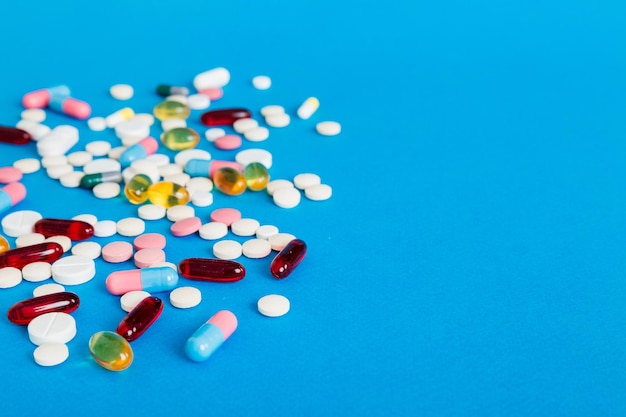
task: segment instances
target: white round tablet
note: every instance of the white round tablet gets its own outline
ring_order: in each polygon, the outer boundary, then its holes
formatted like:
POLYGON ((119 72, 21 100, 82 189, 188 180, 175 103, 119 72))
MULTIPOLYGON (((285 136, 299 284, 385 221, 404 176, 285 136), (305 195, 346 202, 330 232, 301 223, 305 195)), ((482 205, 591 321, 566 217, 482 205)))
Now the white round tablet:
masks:
POLYGON ((316 130, 320 135, 329 136, 333 136, 338 135, 341 131, 341 126, 338 122, 332 121, 325 121, 316 124, 316 130))
POLYGON ((266 239, 266 241, 270 237, 278 233, 279 233, 279 229, 275 226, 273 225, 262 225, 256 229, 256 237, 260 239, 266 239))
POLYGON ((145 223, 142 219, 133 217, 130 217, 119 220, 116 225, 117 229, 117 233, 123 236, 137 236, 145 232, 145 223))
POLYGON ((28 233, 20 236, 16 238, 15 243, 17 248, 19 248, 33 245, 44 242, 46 238, 43 234, 37 233, 28 233))
POLYGON ((111 86, 109 91, 112 97, 118 100, 128 100, 134 96, 134 90, 132 86, 127 84, 117 84, 112 86, 111 86))
POLYGON ((256 231, 259 227, 260 223, 258 220, 250 218, 242 218, 237 220, 230 225, 232 233, 238 236, 250 236, 255 235, 256 231))
POLYGON ((120 301, 121 307, 124 311, 129 312, 135 308, 139 303, 142 300, 150 296, 151 294, 145 291, 137 290, 133 290, 135 291, 130 291, 126 293, 120 297, 120 301))
POLYGON ((271 196, 273 196, 274 192, 279 189, 284 188, 294 188, 294 184, 290 181, 285 179, 274 179, 276 180, 272 180, 267 184, 266 189, 267 193, 271 196))
POLYGON ((213 204, 213 195, 211 192, 203 191, 195 191, 191 196, 191 202, 194 206, 199 207, 207 207, 213 204))
POLYGON ((242 246, 239 242, 232 240, 223 240, 218 242, 213 245, 213 253, 216 258, 230 260, 239 258, 242 254, 242 246))
POLYGON ((31 109, 26 109, 21 112, 21 119, 33 121, 33 122, 38 123, 44 122, 46 118, 46 114, 43 109, 35 108, 29 108, 31 109))
POLYGON ((187 103, 190 109, 195 110, 202 110, 207 108, 210 106, 211 102, 210 98, 206 95, 202 94, 193 94, 188 96, 188 101, 187 103))
POLYGON ((329 185, 325 184, 318 184, 307 187, 304 189, 305 195, 308 199, 315 201, 321 201, 329 199, 332 195, 332 189, 329 185))
POLYGON ((114 235, 117 233, 116 222, 111 220, 102 220, 97 222, 94 226, 94 236, 99 237, 109 237, 114 235))
POLYGON ((133 119, 137 120, 146 125, 151 126, 154 124, 155 120, 154 116, 152 114, 148 113, 139 113, 134 115, 133 119))
POLYGON ((164 132, 176 128, 185 128, 187 127, 187 123, 185 119, 171 118, 170 119, 166 119, 161 121, 161 127, 164 132))
POLYGON ((194 192, 202 191, 207 192, 211 192, 213 188, 213 183, 209 178, 205 177, 193 177, 186 183, 185 187, 192 196, 194 192))
POLYGON ((71 252, 73 255, 82 256, 86 257, 90 259, 96 259, 100 256, 101 252, 101 245, 96 242, 89 241, 85 242, 81 242, 77 244, 72 247, 71 252))
POLYGON ((33 296, 36 297, 62 292, 66 291, 65 290, 64 286, 56 283, 46 283, 48 284, 43 284, 36 287, 33 291, 33 296))
POLYGON ((46 168, 46 173, 50 178, 54 179, 58 179, 65 175, 72 173, 74 170, 73 166, 72 166, 68 164, 64 164, 62 165, 57 165, 46 168))
POLYGON ((301 195, 299 191, 295 188, 281 188, 273 192, 272 198, 275 204, 280 207, 288 209, 293 208, 299 205, 301 199, 301 195))
POLYGON ((242 253, 245 257, 253 259, 257 259, 267 257, 271 252, 271 246, 268 240, 255 238, 247 241, 242 244, 242 253))
POLYGON ((59 179, 61 185, 67 188, 76 188, 80 186, 80 182, 85 174, 79 171, 73 171, 61 176, 59 179))
POLYGON ((107 153, 107 157, 110 159, 119 160, 120 155, 128 148, 125 146, 118 146, 113 148, 107 153))
POLYGON ((45 280, 51 277, 51 265, 46 262, 34 262, 24 266, 22 269, 22 278, 27 281, 32 282, 40 282, 45 280))
POLYGON ((17 237, 23 234, 32 233, 32 226, 38 221, 44 217, 38 212, 30 210, 20 210, 9 214, 2 219, 1 224, 4 234, 11 237, 17 237))
POLYGON ((219 222, 210 222, 201 226, 199 230, 199 235, 202 239, 209 240, 216 240, 221 238, 227 235, 228 231, 228 227, 225 223, 219 222))
POLYGON ((92 214, 84 213, 86 214, 80 214, 72 217, 73 220, 77 220, 85 222, 93 226, 98 222, 98 220, 96 216, 92 214))
POLYGON ((266 105, 260 109, 260 113, 265 117, 268 117, 274 115, 283 114, 285 113, 285 109, 283 106, 279 105, 266 105))
POLYGON ((280 252, 288 243, 296 238, 296 236, 292 234, 288 233, 281 233, 276 234, 269 237, 268 240, 271 246, 272 250, 280 252))
POLYGON ((241 133, 245 133, 245 132, 258 127, 259 125, 257 120, 250 118, 240 118, 242 119, 238 119, 233 122, 233 128, 236 132, 241 133))
POLYGON ((65 343, 43 343, 36 348, 33 353, 33 356, 36 363, 41 366, 56 366, 66 361, 69 356, 69 349, 65 343))
POLYGON ((75 255, 71 255, 62 258, 54 262, 51 268, 53 280, 62 285, 79 285, 89 281, 96 275, 96 270, 94 260, 83 256, 75 255))
POLYGON ((235 156, 235 161, 245 168, 249 164, 253 162, 258 162, 262 164, 269 169, 272 167, 272 154, 268 151, 264 149, 256 148, 251 148, 238 152, 235 156))
POLYGON ((210 128, 205 131, 205 136, 208 141, 212 142, 214 141, 218 138, 226 135, 226 133, 224 129, 220 128, 210 128))
POLYGON ((41 164, 44 168, 48 168, 59 165, 67 165, 67 157, 64 155, 55 155, 53 156, 49 156, 42 158, 41 163, 41 164))
POLYGON ((4 289, 6 288, 10 288, 14 287, 18 285, 22 282, 22 273, 20 269, 12 267, 5 267, 0 269, 0 288, 4 289))
POLYGON ((154 154, 147 156, 145 159, 149 161, 155 165, 160 169, 162 166, 170 164, 170 160, 169 156, 161 153, 154 153, 154 154))
POLYGON ((138 215, 141 219, 148 220, 157 220, 166 217, 166 208, 157 205, 151 204, 146 204, 138 207, 138 215))
POLYGON ((253 85, 256 89, 261 90, 266 90, 270 88, 271 86, 271 79, 269 76, 263 75, 260 75, 253 77, 252 82, 253 85))
POLYGON ((302 173, 294 176, 293 182, 296 188, 303 190, 308 187, 315 185, 321 184, 321 179, 319 175, 311 173, 302 173))
POLYGON ((290 301, 285 297, 281 295, 275 294, 270 294, 260 298, 257 303, 258 311, 262 314, 268 317, 279 317, 284 315, 288 313, 290 309, 290 301))
POLYGON ((93 187, 92 191, 95 197, 102 199, 109 199, 117 197, 120 195, 121 188, 120 184, 113 182, 104 182, 97 185, 93 187))
POLYGON ((266 117, 265 121, 268 126, 278 128, 282 128, 288 126, 290 123, 290 117, 288 114, 284 113, 282 114, 271 115, 267 117, 266 117))
POLYGON ((163 177, 163 181, 172 183, 185 187, 187 183, 191 178, 189 174, 182 172, 184 173, 179 173, 171 175, 165 176, 163 177))
POLYGON ((106 119, 103 117, 92 117, 87 120, 88 127, 93 131, 102 131, 106 129, 107 128, 106 119))
POLYGON ((172 305, 177 308, 183 309, 190 308, 197 306, 201 302, 202 298, 201 292, 197 288, 191 287, 179 287, 170 292, 170 301, 172 305))
POLYGON ((76 334, 76 323, 74 318, 66 313, 56 312, 46 313, 36 317, 28 324, 27 328, 30 341, 36 345, 41 345, 45 343, 66 343, 72 340, 76 334))
POLYGON ((243 133, 244 137, 248 140, 254 142, 258 142, 263 141, 269 138, 269 131, 266 127, 258 126, 258 127, 247 130, 243 133))
POLYGON ((24 174, 28 174, 36 172, 41 168, 41 163, 38 159, 34 158, 25 158, 17 160, 13 163, 13 167, 17 168, 24 174))
POLYGON ((166 213, 167 219, 173 222, 184 219, 194 217, 195 215, 195 210, 193 207, 186 205, 177 205, 167 209, 166 213))
POLYGON ((45 239, 46 242, 55 242, 61 245, 64 253, 70 250, 72 246, 72 242, 70 238, 66 236, 60 235, 55 235, 57 236, 52 236, 45 239))
POLYGON ((95 159, 88 163, 83 166, 83 172, 86 174, 91 174, 107 172, 121 172, 121 164, 117 160, 110 158, 98 158, 100 159, 95 159))
POLYGON ((93 155, 86 151, 76 151, 67 155, 67 160, 69 164, 75 167, 81 167, 85 165, 89 162, 93 160, 93 155))
POLYGON ((106 156, 111 149, 111 145, 109 142, 101 140, 95 140, 86 144, 85 150, 93 156, 99 157, 106 156))
POLYGON ((174 163, 168 163, 166 164, 158 167, 158 171, 160 176, 162 177, 166 177, 172 175, 183 173, 183 167, 180 166, 174 163))
POLYGON ((178 152, 174 158, 174 162, 178 165, 184 168, 188 161, 192 159, 211 160, 212 156, 208 151, 201 149, 189 149, 178 152))

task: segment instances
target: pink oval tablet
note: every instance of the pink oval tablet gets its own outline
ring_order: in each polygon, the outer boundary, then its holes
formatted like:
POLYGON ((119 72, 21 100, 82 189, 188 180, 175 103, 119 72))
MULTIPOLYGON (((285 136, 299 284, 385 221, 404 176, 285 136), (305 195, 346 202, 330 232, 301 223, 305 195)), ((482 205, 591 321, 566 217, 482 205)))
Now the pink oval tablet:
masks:
POLYGON ((203 89, 198 91, 199 94, 202 94, 210 98, 210 100, 215 101, 220 100, 223 96, 223 89, 221 88, 206 88, 208 89, 203 89))
POLYGON ((202 225, 200 218, 196 217, 191 217, 176 221, 171 227, 170 229, 173 235, 179 237, 186 236, 194 233, 198 231, 202 225))
POLYGON ((108 244, 103 247, 101 253, 103 259, 108 262, 113 263, 120 263, 129 260, 133 255, 133 247, 130 243, 123 241, 116 241, 108 244))
POLYGON ((242 145, 242 139, 239 135, 229 134, 218 138, 213 142, 215 146, 219 149, 226 150, 232 150, 240 148, 242 145))
POLYGON ((146 233, 139 236, 134 239, 133 243, 135 250, 138 250, 151 248, 160 249, 164 249, 166 245, 166 239, 164 235, 157 233, 146 233))
POLYGON ((23 175, 19 169, 12 167, 2 167, 0 170, 0 183, 6 184, 16 182, 22 179, 23 175))
POLYGON ((165 253, 162 249, 152 248, 148 248, 139 250, 135 253, 134 258, 135 265, 139 268, 147 268, 158 263, 165 262, 165 253))
POLYGON ((210 220, 223 223, 229 226, 234 222, 241 219, 242 215, 240 211, 236 209, 232 208, 222 208, 213 211, 210 215, 210 220))

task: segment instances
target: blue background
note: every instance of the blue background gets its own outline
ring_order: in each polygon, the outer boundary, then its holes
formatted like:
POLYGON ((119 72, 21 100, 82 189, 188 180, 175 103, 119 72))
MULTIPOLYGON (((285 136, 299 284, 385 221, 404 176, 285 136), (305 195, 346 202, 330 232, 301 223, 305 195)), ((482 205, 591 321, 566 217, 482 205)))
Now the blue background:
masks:
MULTIPOLYGON (((626 414, 625 307, 626 198, 624 193, 626 82, 624 3, 603 1, 413 1, 359 2, 313 1, 182 1, 6 2, 1 6, 0 124, 13 125, 19 120, 23 93, 59 83, 69 84, 75 97, 89 101, 95 115, 106 115, 128 104, 138 112, 149 112, 159 100, 153 89, 162 82, 191 86, 193 75, 219 65, 229 68, 233 78, 215 108, 246 105, 258 119, 263 104, 283 104, 291 114, 308 95, 319 97, 321 109, 308 122, 293 118, 289 128, 273 130, 262 146, 274 154, 273 178, 291 178, 299 172, 315 172, 334 189, 333 199, 322 203, 305 200, 295 210, 278 209, 264 192, 233 198, 216 193, 213 206, 195 210, 204 222, 215 207, 237 207, 243 214, 297 235, 309 244, 309 253, 297 271, 281 282, 268 275, 269 259, 240 259, 248 269, 246 280, 228 285, 188 282, 202 290, 203 304, 191 310, 175 310, 167 301, 163 316, 133 346, 136 362, 121 374, 103 370, 91 360, 86 343, 95 331, 114 329, 124 314, 116 297, 105 292, 104 279, 112 270, 133 267, 97 261, 98 277, 74 290, 81 296, 81 306, 74 314, 79 328, 67 362, 51 369, 36 366, 25 329, 0 319, 0 415, 27 416, 72 412, 81 415, 207 415, 514 416, 614 416, 626 414), (185 339, 218 309, 231 309, 239 318, 239 329, 211 359, 200 364, 187 360, 182 349, 185 339), (293 310, 285 317, 270 320, 256 312, 256 299, 273 291, 290 297, 293 310), (315 134, 314 123, 328 119, 342 122, 343 134, 330 138, 315 134), (124 103, 111 99, 107 89, 118 82, 135 86, 135 98, 124 103), (249 82, 257 74, 269 74, 275 82, 269 91, 256 91, 249 82)), ((136 214, 136 208, 121 199, 100 201, 84 190, 63 188, 42 171, 25 177, 29 197, 14 209, 35 209, 47 217, 69 217, 86 212, 111 221, 136 214)), ((197 237, 171 238, 166 219, 147 224, 147 230, 168 235, 167 259, 175 263, 188 256, 211 256, 211 243, 197 237)), ((119 143, 112 132, 92 133, 84 123, 48 112, 47 125, 74 124, 81 130, 79 149, 94 138, 119 143)), ((26 283, 0 292, 1 309, 29 296, 36 284, 26 283)), ((37 153, 34 144, 23 147, 0 146, 0 166, 37 153)), ((233 158, 234 152, 218 151, 203 139, 200 146, 217 158, 233 158)), ((193 112, 188 125, 201 129, 198 110, 193 112)))

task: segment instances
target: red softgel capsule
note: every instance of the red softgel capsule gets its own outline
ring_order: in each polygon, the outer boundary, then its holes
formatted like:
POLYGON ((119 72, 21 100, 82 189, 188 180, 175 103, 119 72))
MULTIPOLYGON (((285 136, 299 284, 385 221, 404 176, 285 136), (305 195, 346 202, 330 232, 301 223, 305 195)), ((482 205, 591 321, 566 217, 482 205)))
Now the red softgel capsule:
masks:
POLYGON ((31 134, 21 129, 5 126, 0 126, 0 142, 5 143, 19 145, 24 145, 31 142, 32 138, 31 134))
POLYGON ((251 118, 251 112, 244 108, 226 108, 228 109, 211 110, 206 112, 201 115, 200 119, 203 124, 207 126, 211 126, 232 125, 236 120, 244 118, 251 118))
POLYGON ((79 308, 80 300, 77 294, 70 292, 58 292, 28 299, 17 302, 8 310, 8 319, 13 323, 19 325, 27 325, 35 318, 40 315, 47 313, 58 312, 70 313, 79 308))
POLYGON ((56 236, 60 235, 69 237, 71 240, 76 241, 88 239, 94 234, 94 227, 90 224, 86 222, 78 220, 72 220, 49 218, 42 218, 33 225, 33 232, 42 234, 46 237, 56 236))
POLYGON ((229 260, 206 258, 188 258, 182 260, 178 266, 180 274, 187 279, 214 282, 233 282, 238 281, 244 278, 246 273, 244 266, 237 262, 229 260))
POLYGON ((307 249, 305 242, 299 239, 294 239, 287 244, 276 256, 272 261, 270 265, 270 269, 271 273, 275 278, 280 279, 286 278, 295 269, 305 256, 307 249))
POLYGON ((158 318, 161 314, 163 309, 163 303, 161 299, 155 296, 151 296, 143 299, 138 303, 136 307, 127 314, 117 327, 116 332, 130 342, 135 340, 145 332, 158 318))
POLYGON ((0 268, 5 267, 13 267, 21 269, 27 264, 40 261, 45 262, 52 263, 61 258, 63 254, 63 248, 59 243, 53 242, 44 242, 37 244, 14 249, 13 249, 0 253, 0 268))

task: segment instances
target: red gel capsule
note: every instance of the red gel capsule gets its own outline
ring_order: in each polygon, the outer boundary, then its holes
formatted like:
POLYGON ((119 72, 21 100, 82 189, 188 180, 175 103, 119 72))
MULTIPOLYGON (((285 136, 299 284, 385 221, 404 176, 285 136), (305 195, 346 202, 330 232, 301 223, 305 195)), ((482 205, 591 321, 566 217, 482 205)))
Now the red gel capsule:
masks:
POLYGON ((63 248, 59 243, 53 242, 45 242, 37 244, 23 247, 10 250, 0 253, 0 267, 13 267, 21 269, 26 265, 30 263, 39 261, 51 263, 61 258, 63 254, 63 248))
POLYGON ((136 307, 127 314, 117 327, 116 332, 130 342, 135 340, 145 332, 157 319, 160 316, 163 309, 163 303, 161 299, 154 296, 153 296, 142 299, 136 307))
POLYGON ((299 239, 294 239, 287 244, 276 256, 272 261, 270 265, 270 270, 273 276, 278 279, 286 278, 297 266, 305 256, 307 249, 305 242, 299 239))
POLYGON ((180 262, 178 267, 181 275, 188 279, 194 280, 214 282, 234 282, 243 279, 246 273, 244 266, 237 262, 231 260, 227 260, 206 258, 187 258, 180 262))
POLYGON ((226 108, 228 109, 211 110, 206 112, 202 114, 200 120, 204 125, 209 126, 231 125, 237 120, 243 118, 251 118, 251 112, 244 108, 226 108))
POLYGON ((47 237, 62 235, 68 237, 74 241, 89 239, 94 233, 94 229, 92 225, 86 222, 77 220, 71 220, 48 218, 44 218, 36 222, 33 226, 33 232, 39 233, 47 237))
POLYGON ((0 142, 5 143, 19 145, 23 145, 28 143, 32 140, 32 136, 27 132, 21 129, 5 126, 0 126, 0 142))
POLYGON ((18 302, 11 307, 8 312, 8 319, 13 323, 19 325, 27 325, 35 318, 40 315, 47 313, 58 312, 71 313, 79 307, 80 301, 77 294, 70 292, 60 292, 36 297, 18 302))

